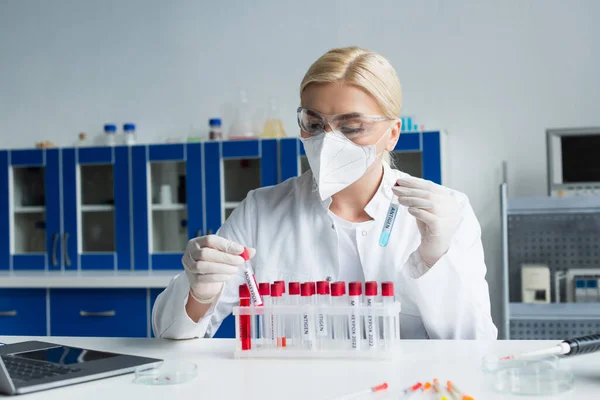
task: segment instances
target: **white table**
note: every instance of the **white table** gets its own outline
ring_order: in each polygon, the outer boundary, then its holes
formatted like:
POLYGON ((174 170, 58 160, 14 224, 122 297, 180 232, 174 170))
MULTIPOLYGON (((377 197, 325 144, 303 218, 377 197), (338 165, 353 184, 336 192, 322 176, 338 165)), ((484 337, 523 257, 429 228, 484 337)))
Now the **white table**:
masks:
MULTIPOLYGON (((441 381, 452 380, 463 390, 478 400, 515 399, 523 398, 492 393, 486 386, 480 366, 482 356, 492 353, 507 354, 541 347, 557 342, 518 341, 403 341, 397 355, 389 361, 295 359, 281 360, 235 360, 232 355, 235 341, 227 339, 199 339, 180 341, 151 339, 42 337, 0 337, 0 342, 9 343, 25 340, 39 340, 68 345, 168 359, 187 359, 199 365, 200 374, 196 380, 187 384, 170 386, 143 386, 132 383, 133 374, 72 386, 20 397, 26 399, 66 400, 71 399, 149 400, 156 399, 230 399, 241 400, 322 399, 326 400, 387 381, 391 387, 387 393, 366 396, 367 400, 402 399, 397 391, 416 382, 430 380, 436 377, 441 381)), ((575 389, 563 395, 544 398, 567 399, 600 399, 600 353, 562 360, 574 370, 576 380, 575 389)), ((432 394, 425 396, 414 395, 411 400, 436 398, 432 394)))

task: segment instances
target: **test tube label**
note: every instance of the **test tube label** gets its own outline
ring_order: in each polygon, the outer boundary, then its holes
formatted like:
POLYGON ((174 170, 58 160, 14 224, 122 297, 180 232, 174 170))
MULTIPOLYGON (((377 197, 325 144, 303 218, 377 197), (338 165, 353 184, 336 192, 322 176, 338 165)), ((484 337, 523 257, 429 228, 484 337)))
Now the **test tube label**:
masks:
MULTIPOLYGON (((357 315, 356 311, 353 311, 350 316, 350 325, 351 341, 351 345, 353 349, 357 349, 360 347, 359 340, 358 320, 359 316, 357 315)), ((358 302, 354 299, 350 299, 350 306, 356 306, 358 302)))
MULTIPOLYGON (((372 348, 376 346, 376 340, 377 334, 375 330, 376 328, 376 324, 373 315, 369 314, 367 317, 367 329, 368 345, 372 348)), ((373 307, 373 298, 368 296, 366 301, 368 307, 373 307)))
POLYGON ((328 334, 327 318, 326 317, 323 313, 319 313, 317 319, 318 326, 317 327, 317 335, 320 336, 327 336, 328 334))

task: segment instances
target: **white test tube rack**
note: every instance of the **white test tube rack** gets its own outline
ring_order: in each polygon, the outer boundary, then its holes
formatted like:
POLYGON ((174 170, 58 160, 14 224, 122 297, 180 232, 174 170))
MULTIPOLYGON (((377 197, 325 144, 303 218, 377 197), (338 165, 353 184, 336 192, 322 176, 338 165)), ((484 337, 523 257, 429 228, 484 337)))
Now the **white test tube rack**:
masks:
MULTIPOLYGON (((234 358, 346 358, 389 359, 393 357, 394 351, 398 346, 400 339, 400 328, 399 315, 402 307, 398 301, 387 305, 377 303, 370 307, 363 305, 358 306, 342 305, 282 305, 263 307, 250 306, 246 307, 235 306, 232 311, 235 317, 236 345, 234 353, 234 358), (313 346, 306 346, 306 342, 302 338, 302 332, 293 332, 287 335, 285 347, 279 347, 275 339, 257 337, 260 330, 258 326, 259 320, 258 316, 275 316, 276 320, 285 321, 285 325, 292 324, 294 320, 299 322, 295 327, 300 330, 302 318, 306 316, 312 321, 312 337, 314 342, 313 346), (350 332, 346 332, 347 336, 337 339, 332 336, 331 327, 335 325, 334 320, 343 322, 341 326, 349 327, 349 318, 353 313, 360 322, 360 331, 359 346, 352 348, 350 332), (251 348, 242 351, 240 321, 240 316, 249 316, 252 326, 250 330, 251 340, 251 348), (318 319, 322 314, 330 321, 328 334, 325 338, 317 336, 316 329, 318 319), (377 328, 377 340, 375 345, 369 345, 368 336, 365 325, 370 317, 377 328)), ((289 329, 283 329, 289 333, 289 329)))

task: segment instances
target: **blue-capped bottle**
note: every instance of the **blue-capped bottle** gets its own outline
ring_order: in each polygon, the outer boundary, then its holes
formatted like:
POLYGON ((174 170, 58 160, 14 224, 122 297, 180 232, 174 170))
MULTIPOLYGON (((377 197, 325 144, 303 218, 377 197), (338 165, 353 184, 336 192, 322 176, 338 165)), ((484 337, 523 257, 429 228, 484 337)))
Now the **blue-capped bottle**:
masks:
POLYGON ((108 146, 115 146, 116 144, 116 125, 112 124, 106 124, 104 125, 104 129, 106 144, 108 146))
POLYGON ((135 124, 131 123, 126 123, 123 125, 123 129, 125 145, 130 146, 135 145, 136 141, 136 129, 135 124))
POLYGON ((222 126, 222 122, 221 119, 217 118, 213 118, 209 120, 209 140, 222 140, 223 138, 221 124, 222 126))

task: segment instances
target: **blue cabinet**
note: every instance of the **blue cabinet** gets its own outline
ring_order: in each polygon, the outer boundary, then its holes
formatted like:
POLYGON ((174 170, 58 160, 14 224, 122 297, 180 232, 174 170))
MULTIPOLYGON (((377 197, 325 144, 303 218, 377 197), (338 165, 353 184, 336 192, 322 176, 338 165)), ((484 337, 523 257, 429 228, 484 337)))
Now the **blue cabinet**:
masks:
POLYGON ((46 300, 46 289, 0 289, 0 335, 17 335, 40 336, 46 335, 47 329, 46 300))
POLYGON ((147 289, 50 289, 50 334, 54 336, 85 336, 108 337, 147 337, 148 323, 147 300, 147 289))

